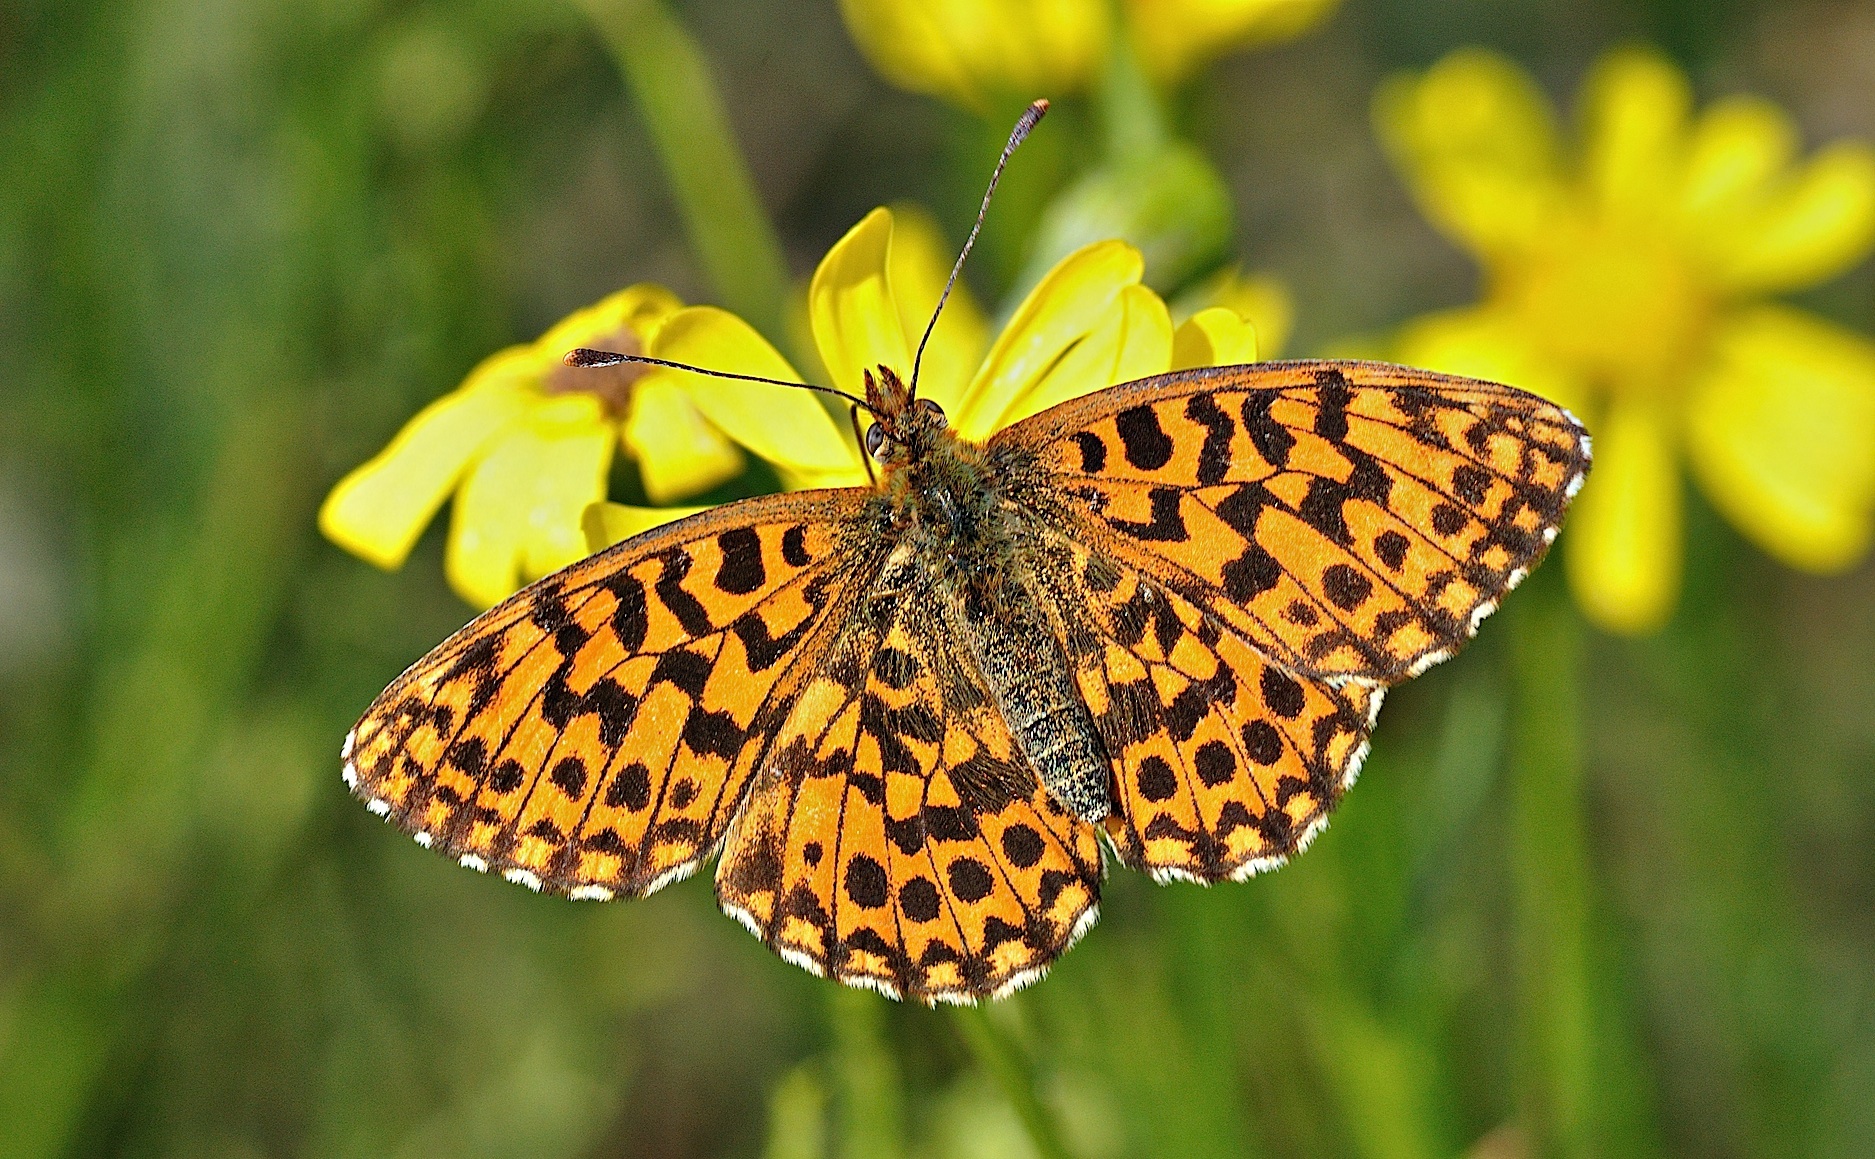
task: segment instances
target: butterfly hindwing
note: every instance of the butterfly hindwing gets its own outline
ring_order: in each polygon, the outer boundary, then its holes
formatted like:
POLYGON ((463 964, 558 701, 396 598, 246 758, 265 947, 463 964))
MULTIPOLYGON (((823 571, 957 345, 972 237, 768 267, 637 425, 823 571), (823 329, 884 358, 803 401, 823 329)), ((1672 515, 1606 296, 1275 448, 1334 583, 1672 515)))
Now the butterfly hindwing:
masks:
POLYGON ((1160 376, 1086 396, 1019 423, 994 437, 989 445, 1018 475, 1029 469, 1022 497, 1047 518, 1200 605, 1270 658, 1296 673, 1392 683, 1450 654, 1542 556, 1588 466, 1587 436, 1567 412, 1534 396, 1501 386, 1378 364, 1301 362, 1215 368, 1160 376))
POLYGON ((1213 881, 1242 877, 1278 865, 1311 838, 1357 773, 1383 692, 1377 685, 1349 681, 1340 687, 1283 670, 1202 609, 1143 574, 1056 533, 1043 532, 1047 546, 1038 552, 1079 689, 1111 761, 1113 818, 1108 831, 1123 862, 1157 877, 1213 881))
POLYGON ((864 555, 848 542, 846 519, 865 502, 863 491, 821 491, 747 501, 693 517, 594 556, 520 592, 480 617, 408 671, 374 702, 346 742, 346 775, 356 793, 427 846, 530 886, 586 898, 645 894, 690 871, 720 840, 761 750, 764 730, 822 646, 864 555))
POLYGON ((966 1001, 1011 990, 1038 976, 1095 918, 1101 859, 1092 826, 1068 813, 1041 787, 971 667, 961 660, 930 593, 916 588, 894 595, 871 622, 854 622, 795 704, 777 740, 772 765, 757 782, 725 846, 716 882, 722 906, 786 958, 820 974, 924 1001, 966 1001))

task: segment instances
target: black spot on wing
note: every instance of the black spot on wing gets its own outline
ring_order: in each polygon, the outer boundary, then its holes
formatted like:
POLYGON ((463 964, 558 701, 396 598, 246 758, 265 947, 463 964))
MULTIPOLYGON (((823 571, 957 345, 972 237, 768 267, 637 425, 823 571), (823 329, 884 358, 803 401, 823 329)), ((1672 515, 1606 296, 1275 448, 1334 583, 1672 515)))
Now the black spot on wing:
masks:
POLYGON ((806 567, 811 560, 805 545, 805 529, 798 525, 789 528, 783 534, 781 543, 783 559, 789 566, 797 568, 806 567))
POLYGON ((1249 542, 1240 556, 1226 563, 1220 574, 1227 595, 1240 603, 1247 603, 1258 595, 1277 586, 1283 574, 1281 564, 1257 542, 1249 542))
POLYGON ((947 874, 952 892, 959 898, 967 903, 978 902, 989 896, 994 887, 994 881, 987 867, 972 857, 964 856, 956 859, 948 865, 947 874))
POLYGON ((862 853, 855 856, 847 864, 844 877, 845 890, 849 899, 863 909, 878 909, 885 905, 889 897, 888 879, 885 868, 872 857, 862 853))
POLYGON ((1205 427, 1206 435, 1199 454, 1197 478, 1199 484, 1209 486, 1223 481, 1231 464, 1230 447, 1235 428, 1231 417, 1218 407, 1214 398, 1208 394, 1196 394, 1187 399, 1186 416, 1205 427))
POLYGON ((681 586, 692 566, 691 557, 680 548, 673 548, 660 555, 660 574, 654 586, 658 598, 679 622, 685 631, 697 638, 712 632, 713 626, 705 608, 695 597, 681 586))
POLYGON ((1161 428, 1156 411, 1150 405, 1130 408, 1116 416, 1116 423, 1128 464, 1142 470, 1158 470, 1170 461, 1174 448, 1172 441, 1161 428))
POLYGON ((1355 611, 1372 595, 1373 587, 1371 581, 1358 570, 1348 564, 1336 563, 1328 567, 1323 574, 1323 589, 1329 600, 1344 611, 1355 611))
POLYGON ((1180 511, 1181 491, 1167 487, 1154 487, 1149 494, 1151 521, 1144 523, 1107 517, 1107 522, 1117 530, 1134 539, 1147 542, 1183 542, 1190 537, 1180 511))
POLYGON ((612 627, 624 651, 628 654, 637 652, 643 646, 648 628, 647 617, 646 592, 643 584, 635 577, 621 570, 606 579, 602 585, 616 597, 617 604, 612 617, 612 627))
POLYGON ((940 912, 940 896, 934 883, 927 878, 921 876, 913 878, 900 887, 899 896, 900 906, 905 915, 913 921, 921 924, 935 920, 940 912))
POLYGON ((641 812, 649 806, 651 797, 651 780, 649 770, 642 762, 632 762, 617 772, 606 791, 605 804, 612 809, 624 808, 632 812, 641 812))
POLYGON ((578 799, 584 791, 588 775, 584 762, 575 756, 568 756, 557 763, 549 777, 550 782, 569 799, 578 799))
POLYGON ((675 649, 660 656, 653 670, 650 681, 652 685, 662 682, 668 682, 693 699, 700 697, 707 683, 712 665, 708 658, 700 654, 683 649, 675 649))
POLYGON ((1316 399, 1318 408, 1315 423, 1315 432, 1333 443, 1342 443, 1348 435, 1347 407, 1354 397, 1348 381, 1339 369, 1331 368, 1316 372, 1317 390, 1316 399))
POLYGON ((1176 774, 1165 760, 1156 754, 1147 756, 1140 764, 1135 777, 1141 796, 1151 802, 1160 802, 1171 799, 1178 791, 1176 774))
POLYGON ((746 595, 760 589, 767 580, 759 535, 753 528, 742 527, 725 531, 718 536, 717 541, 722 558, 714 583, 719 590, 732 594, 746 595))
POLYGON ((1280 396, 1274 391, 1260 391, 1249 394, 1242 403, 1241 413, 1246 432, 1261 456, 1279 470, 1287 467, 1290 453, 1296 442, 1294 434, 1271 415, 1271 407, 1280 396))
POLYGON ((1377 536, 1374 542, 1375 553, 1390 570, 1398 572, 1403 565, 1411 543, 1398 531, 1388 530, 1377 536))
POLYGON ((1032 827, 1024 823, 1017 823, 1004 830, 1000 842, 1005 855, 1014 866, 1023 869, 1030 868, 1040 861, 1045 851, 1045 845, 1039 833, 1032 827))

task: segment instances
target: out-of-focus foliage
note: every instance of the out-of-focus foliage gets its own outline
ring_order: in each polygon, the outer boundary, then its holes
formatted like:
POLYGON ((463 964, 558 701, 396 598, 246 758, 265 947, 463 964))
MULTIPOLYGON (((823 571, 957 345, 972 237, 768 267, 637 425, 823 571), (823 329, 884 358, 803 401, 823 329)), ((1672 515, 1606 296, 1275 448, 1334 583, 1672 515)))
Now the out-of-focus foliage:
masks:
MULTIPOLYGON (((704 879, 635 903, 579 907, 460 870, 383 827, 343 792, 336 750, 363 704, 471 613, 444 581, 447 532, 437 525, 387 574, 317 534, 321 497, 488 357, 629 284, 661 283, 687 303, 775 297, 773 275, 724 291, 732 244, 696 249, 638 93, 671 43, 667 26, 622 73, 613 55, 640 0, 575 8, 520 0, 62 4, 25 0, 0 15, 0 1053, 0 1155, 968 1156, 1033 1154, 1022 1113, 954 1017, 835 988, 778 961, 714 908, 704 879)), ((1551 564, 1531 579, 1465 654, 1391 695, 1363 779, 1310 852, 1270 878, 1207 890, 1112 876, 1099 928, 1040 985, 987 1012, 986 1031, 1031 1072, 1034 1099, 1074 1156, 1651 1154, 1865 1156, 1875 1145, 1875 575, 1866 561, 1832 578, 1787 569, 1733 529, 1781 550, 1702 469, 1684 500, 1681 603, 1657 636, 1620 639, 1581 626, 1551 564)), ((1483 43, 1531 72, 1547 101, 1571 92, 1607 46, 1645 36, 1685 69, 1697 109, 1758 92, 1787 111, 1792 142, 1875 137, 1875 7, 1863 1, 1443 4, 1351 0, 1309 36, 1190 73, 1162 128, 1202 152, 1228 194, 1238 239, 1158 293, 1179 320, 1217 303, 1251 316, 1229 264, 1280 275, 1288 295, 1253 289, 1303 354, 1481 298, 1471 263, 1425 223, 1372 131, 1369 102, 1385 78, 1483 43)), ((915 199, 961 239, 1006 125, 887 87, 856 52, 832 0, 683 0, 670 10, 695 37, 796 278, 877 205, 915 199)), ((1057 195, 1107 162, 1100 101, 1065 99, 1015 164, 968 278, 991 333, 1057 195)), ((1864 263, 1793 305, 1856 334, 1875 329, 1875 277, 1864 263)), ((653 498, 639 467, 614 455, 607 494, 641 508, 653 498)), ((753 454, 744 473, 694 502, 785 485, 753 454)), ((758 329, 803 368, 810 352, 788 347, 779 306, 758 329)), ((1783 349, 1821 360, 1830 348, 1787 328, 1783 349)), ((1707 434, 1671 430, 1676 455, 1707 434)), ((1773 392, 1761 421, 1791 421, 1773 392)))
POLYGON ((1485 270, 1485 299, 1475 307, 1439 312, 1409 324, 1393 350, 1401 361, 1526 385, 1576 410, 1598 435, 1597 471, 1571 521, 1570 578, 1585 612, 1602 626, 1625 632, 1654 631, 1671 615, 1678 591, 1683 537, 1678 459, 1682 447, 1712 502, 1746 534, 1790 565, 1823 572, 1846 570, 1864 557, 1875 522, 1875 343, 1811 315, 1761 301, 1764 294, 1808 288, 1860 263, 1875 244, 1875 150, 1863 141, 1841 141, 1800 162, 1797 130, 1783 110, 1759 98, 1731 96, 1695 117, 1689 80, 1658 55, 1627 49, 1599 60, 1579 100, 1580 141, 1569 149, 1533 79, 1501 57, 1472 50, 1451 55, 1424 75, 1395 78, 1376 99, 1378 127, 1431 220, 1475 255, 1485 270))

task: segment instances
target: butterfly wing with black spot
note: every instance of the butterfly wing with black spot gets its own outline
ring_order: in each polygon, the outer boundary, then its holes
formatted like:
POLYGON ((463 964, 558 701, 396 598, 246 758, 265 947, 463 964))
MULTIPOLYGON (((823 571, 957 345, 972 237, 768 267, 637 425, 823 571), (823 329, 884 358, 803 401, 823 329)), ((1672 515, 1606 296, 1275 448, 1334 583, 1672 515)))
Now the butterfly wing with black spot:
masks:
POLYGON ((582 897, 641 895, 691 871, 719 842, 773 731, 842 617, 849 595, 876 568, 850 524, 871 493, 857 489, 772 496, 724 506, 628 541, 538 582, 482 615, 407 671, 372 704, 346 742, 346 777, 357 795, 419 840, 474 868, 494 871, 535 888, 582 897))
POLYGON ((1224 367, 1174 373, 1094 393, 1020 422, 990 439, 989 448, 1009 472, 1021 502, 1102 554, 1130 566, 1198 606, 1287 670, 1334 680, 1397 681, 1454 652, 1546 551, 1589 465, 1588 436, 1568 412, 1531 394, 1497 385, 1371 362, 1296 362, 1224 367))
POLYGON ((970 1001, 1007 992, 1034 979, 1094 921, 1101 865, 1095 831, 1046 793, 990 701, 979 674, 960 657, 943 609, 928 591, 913 586, 854 619, 796 701, 726 843, 716 878, 721 905, 786 958, 817 973, 922 1001, 970 1001))
POLYGON ((1174 878, 1209 882, 1244 877, 1277 866, 1312 839, 1357 773, 1383 693, 1378 685, 1351 680, 1337 686, 1317 678, 1291 674, 1199 607, 1141 572, 1097 553, 1052 529, 1039 529, 1036 559, 1080 692, 1111 762, 1112 817, 1108 831, 1123 862, 1163 880, 1174 878))

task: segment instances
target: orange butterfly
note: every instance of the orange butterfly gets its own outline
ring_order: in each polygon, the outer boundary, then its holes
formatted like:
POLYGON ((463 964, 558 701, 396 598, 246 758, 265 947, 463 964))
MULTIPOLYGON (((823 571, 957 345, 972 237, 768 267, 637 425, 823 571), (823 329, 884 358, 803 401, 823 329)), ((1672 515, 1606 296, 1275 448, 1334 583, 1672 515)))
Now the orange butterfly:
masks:
POLYGON ((1589 438, 1567 411, 1513 388, 1368 362, 1290 362, 1181 371, 1092 393, 970 444, 890 366, 867 376, 865 449, 881 470, 875 486, 766 496, 722 506, 627 541, 542 580, 481 616, 407 671, 376 700, 344 744, 345 780, 370 808, 466 866, 574 898, 640 897, 689 874, 715 852, 719 904, 791 963, 896 997, 963 1002, 1005 994, 1036 978, 1096 920, 1104 842, 1119 860, 1163 880, 1241 880, 1305 848, 1356 775, 1386 688, 1451 655, 1547 550, 1589 466, 1589 438))

